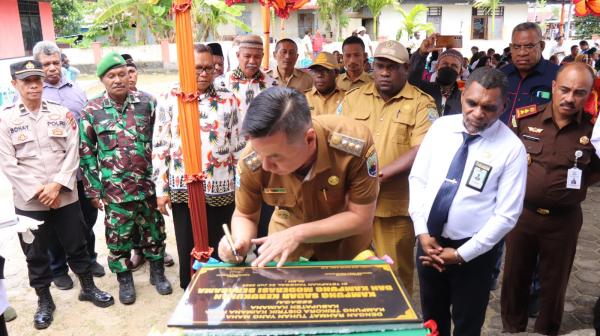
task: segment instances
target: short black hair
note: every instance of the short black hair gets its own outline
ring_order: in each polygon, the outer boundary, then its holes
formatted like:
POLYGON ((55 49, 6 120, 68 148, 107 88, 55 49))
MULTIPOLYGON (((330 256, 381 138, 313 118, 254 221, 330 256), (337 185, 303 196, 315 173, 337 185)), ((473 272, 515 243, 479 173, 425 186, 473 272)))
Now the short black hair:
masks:
POLYGON ((577 45, 572 45, 570 49, 572 51, 576 48, 580 47, 577 45))
POLYGON ((296 51, 298 48, 297 43, 293 40, 289 38, 283 38, 276 43, 274 51, 276 53, 278 50, 281 44, 286 42, 288 43, 292 43, 296 47, 296 51))
POLYGON ((487 51, 487 53, 495 54, 495 49, 491 48, 490 47, 487 51))
POLYGON ((541 39, 543 38, 542 32, 541 29, 537 23, 531 22, 524 22, 519 24, 514 27, 512 32, 511 37, 517 32, 522 31, 526 31, 531 30, 535 31, 537 36, 541 39))
POLYGON ((259 138, 269 136, 281 131, 285 133, 289 142, 293 142, 302 136, 306 130, 312 126, 310 110, 305 95, 294 89, 283 87, 271 87, 262 92, 252 100, 243 121, 242 128, 242 133, 253 138, 259 138))
POLYGON ((212 55, 213 55, 213 53, 212 48, 204 44, 198 43, 194 45, 194 49, 195 53, 208 53, 212 55))
POLYGON ((356 36, 350 36, 343 41, 342 48, 342 53, 346 45, 355 44, 361 45, 361 46, 364 52, 365 48, 365 45, 362 39, 356 36))
POLYGON ((219 56, 224 57, 222 48, 220 44, 215 42, 211 42, 213 43, 208 43, 207 45, 211 50, 212 55, 215 56, 219 56))
POLYGON ((492 89, 499 88, 501 91, 501 95, 502 97, 506 96, 508 88, 508 81, 506 75, 500 71, 496 69, 487 67, 482 67, 474 70, 469 76, 465 84, 465 89, 467 89, 473 82, 477 82, 486 89, 492 89))
POLYGON ((581 40, 579 43, 580 46, 587 45, 589 45, 587 41, 585 40, 581 40))

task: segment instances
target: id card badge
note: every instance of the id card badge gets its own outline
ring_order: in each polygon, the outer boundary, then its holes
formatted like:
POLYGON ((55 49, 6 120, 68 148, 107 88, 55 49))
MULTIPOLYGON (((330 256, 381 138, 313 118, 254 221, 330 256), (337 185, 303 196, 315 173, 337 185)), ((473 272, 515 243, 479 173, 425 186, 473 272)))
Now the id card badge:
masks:
POLYGON ((572 169, 568 169, 567 178, 566 188, 569 189, 581 189, 582 170, 578 168, 570 168, 572 169))
POLYGON ((483 163, 476 160, 469 176, 467 180, 466 186, 478 191, 481 192, 484 188, 490 173, 492 169, 492 166, 483 163))

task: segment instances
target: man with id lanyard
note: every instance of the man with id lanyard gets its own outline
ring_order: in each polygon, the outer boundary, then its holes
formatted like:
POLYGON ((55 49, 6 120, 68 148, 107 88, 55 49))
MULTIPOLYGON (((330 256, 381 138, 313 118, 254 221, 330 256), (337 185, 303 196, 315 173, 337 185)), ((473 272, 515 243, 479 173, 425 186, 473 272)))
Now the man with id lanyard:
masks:
POLYGON ((558 71, 556 80, 552 82, 552 100, 549 104, 526 109, 520 109, 516 111, 517 125, 515 131, 527 150, 528 172, 524 209, 515 227, 506 237, 506 255, 501 296, 501 313, 504 332, 526 332, 528 318, 527 305, 532 274, 539 255, 540 301, 540 311, 534 327, 536 333, 556 335, 560 328, 567 285, 577 246, 578 235, 582 225, 581 203, 585 200, 588 186, 599 180, 600 161, 590 140, 593 128, 590 116, 583 112, 583 106, 592 88, 594 77, 592 69, 584 63, 568 63, 558 71))
POLYGON ((527 165, 525 149, 517 137, 498 119, 504 109, 507 79, 499 70, 483 67, 474 71, 466 82, 465 89, 461 97, 462 115, 452 115, 441 117, 432 125, 421 144, 409 176, 410 194, 409 212, 413 221, 415 234, 419 241, 417 248, 417 267, 424 320, 434 319, 437 323, 440 336, 450 336, 451 320, 454 324, 454 335, 467 336, 480 336, 484 320, 499 242, 515 225, 521 212, 526 181, 527 165))

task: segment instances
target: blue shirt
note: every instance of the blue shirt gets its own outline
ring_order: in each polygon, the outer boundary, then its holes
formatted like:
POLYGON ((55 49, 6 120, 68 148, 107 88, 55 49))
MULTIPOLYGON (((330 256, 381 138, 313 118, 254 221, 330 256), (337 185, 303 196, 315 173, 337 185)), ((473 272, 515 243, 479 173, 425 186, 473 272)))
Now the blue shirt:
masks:
POLYGON ((556 74, 559 68, 557 65, 551 63, 545 59, 541 59, 531 72, 523 79, 516 67, 512 63, 500 69, 507 77, 509 85, 506 100, 506 108, 500 118, 501 121, 508 125, 514 115, 516 109, 531 105, 540 105, 549 103, 551 101, 552 81, 556 78, 556 74))
POLYGON ((72 112, 75 119, 79 121, 82 110, 87 103, 87 99, 85 93, 79 86, 68 80, 62 77, 59 83, 55 86, 44 81, 43 88, 43 99, 50 100, 56 102, 65 107, 72 112))

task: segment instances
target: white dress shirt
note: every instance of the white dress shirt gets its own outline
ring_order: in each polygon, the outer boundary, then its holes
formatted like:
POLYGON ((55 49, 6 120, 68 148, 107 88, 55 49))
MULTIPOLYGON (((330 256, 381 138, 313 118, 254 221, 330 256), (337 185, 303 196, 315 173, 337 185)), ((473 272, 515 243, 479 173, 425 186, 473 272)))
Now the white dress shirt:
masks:
MULTIPOLYGON (((472 237, 458 249, 459 254, 467 262, 488 251, 502 239, 514 226, 522 210, 527 176, 527 163, 526 152, 522 143, 503 122, 497 121, 481 133, 480 137, 471 143, 461 183, 449 211, 448 220, 443 229, 442 236, 454 240, 472 237), (468 181, 476 161, 492 167, 482 192, 467 186, 468 181)), ((449 168, 455 154, 462 144, 463 140, 462 132, 467 132, 463 124, 463 115, 443 116, 433 124, 422 142, 411 171, 409 178, 410 195, 409 212, 414 223, 415 235, 428 233, 427 220, 436 195, 446 177, 449 168)))
POLYGON ((592 134, 591 142, 594 147, 595 147, 597 156, 600 157, 600 122, 597 121, 594 126, 592 134))

